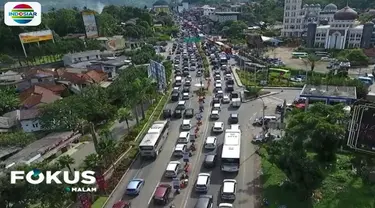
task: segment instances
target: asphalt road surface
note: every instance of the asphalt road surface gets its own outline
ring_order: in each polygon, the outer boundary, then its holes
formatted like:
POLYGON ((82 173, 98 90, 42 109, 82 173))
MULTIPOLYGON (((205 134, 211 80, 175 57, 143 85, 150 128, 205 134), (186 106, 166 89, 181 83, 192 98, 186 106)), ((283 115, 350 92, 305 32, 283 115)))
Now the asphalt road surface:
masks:
MULTIPOLYGON (((224 133, 218 134, 212 134, 211 129, 215 121, 210 121, 209 116, 211 108, 210 103, 213 95, 212 90, 213 86, 210 86, 210 91, 206 97, 206 102, 204 103, 203 124, 200 128, 200 135, 196 143, 197 150, 190 159, 191 167, 189 185, 177 195, 172 193, 170 197, 170 203, 164 207, 169 207, 172 203, 178 208, 193 208, 199 196, 195 192, 193 188, 198 174, 201 172, 207 172, 211 173, 211 185, 208 194, 214 196, 215 208, 221 202, 220 197, 220 191, 223 179, 233 178, 237 180, 237 198, 234 202, 235 207, 242 208, 254 208, 259 192, 257 186, 259 183, 259 172, 260 162, 255 153, 255 147, 251 142, 252 137, 261 132, 260 128, 254 127, 251 124, 253 119, 262 115, 262 100, 259 99, 248 103, 243 103, 239 109, 232 109, 229 104, 222 104, 219 121, 225 123, 225 128, 229 128, 227 121, 231 113, 238 113, 242 132, 241 167, 237 175, 229 174, 221 172, 220 167, 220 158, 217 164, 217 167, 211 170, 207 170, 202 167, 204 156, 206 153, 203 149, 203 144, 206 137, 212 135, 218 137, 218 155, 221 156, 221 148, 224 137, 224 133)), ((161 183, 166 183, 172 185, 171 180, 163 177, 167 165, 169 161, 179 160, 182 162, 180 158, 171 157, 176 142, 179 135, 182 119, 173 119, 170 123, 170 127, 168 137, 162 151, 154 161, 143 161, 138 158, 123 179, 119 182, 119 187, 109 200, 105 208, 111 208, 113 204, 120 200, 131 201, 133 207, 159 207, 152 204, 152 197, 157 186, 161 183), (129 197, 124 195, 126 187, 129 181, 134 178, 140 178, 145 179, 145 185, 142 189, 140 195, 136 197, 129 197)), ((267 115, 275 115, 274 110, 277 104, 283 103, 283 98, 290 102, 296 97, 298 91, 285 91, 278 94, 263 98, 264 103, 267 107, 265 111, 267 115)), ((191 96, 187 103, 187 108, 193 108, 196 114, 199 109, 199 105, 197 96, 191 92, 191 96)), ((192 90, 197 89, 194 85, 199 83, 201 79, 195 76, 195 72, 191 72, 192 78, 192 90)), ((171 103, 165 108, 174 109, 178 103, 171 103)), ((192 125, 196 124, 195 118, 192 118, 192 125)), ((235 91, 242 90, 236 86, 235 91)))

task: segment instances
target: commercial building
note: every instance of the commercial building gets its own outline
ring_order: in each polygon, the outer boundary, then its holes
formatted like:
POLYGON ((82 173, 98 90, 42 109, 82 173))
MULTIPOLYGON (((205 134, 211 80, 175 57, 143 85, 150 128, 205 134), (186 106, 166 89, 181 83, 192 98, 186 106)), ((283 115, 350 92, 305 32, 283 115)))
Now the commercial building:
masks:
POLYGON ((348 86, 342 86, 320 85, 318 86, 306 84, 303 88, 300 94, 300 97, 302 97, 306 98, 306 104, 317 102, 325 102, 326 104, 343 103, 348 105, 352 104, 357 100, 356 87, 348 86))
POLYGON ((170 8, 168 3, 166 1, 162 0, 160 0, 156 1, 153 5, 153 10, 157 13, 163 12, 168 13, 170 12, 170 8))
POLYGON ((357 20, 358 16, 357 12, 348 6, 338 10, 336 5, 330 3, 321 10, 321 5, 317 4, 306 5, 302 6, 302 0, 285 0, 284 14, 283 27, 281 35, 284 37, 306 37, 307 47, 313 47, 329 49, 362 48, 369 48, 374 46, 375 42, 375 30, 374 25, 375 21, 364 24, 360 24, 357 20))

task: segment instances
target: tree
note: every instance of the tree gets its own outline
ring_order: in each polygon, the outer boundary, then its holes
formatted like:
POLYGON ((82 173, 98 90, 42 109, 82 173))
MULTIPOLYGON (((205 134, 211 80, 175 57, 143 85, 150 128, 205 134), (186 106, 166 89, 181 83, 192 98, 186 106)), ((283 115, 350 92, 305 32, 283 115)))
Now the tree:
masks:
POLYGON ((347 118, 343 109, 344 105, 334 105, 334 106, 317 103, 306 112, 297 112, 288 119, 288 125, 286 132, 291 138, 302 140, 310 146, 317 154, 318 161, 327 162, 335 161, 337 151, 339 146, 339 142, 344 136, 345 132, 345 128, 344 124, 347 118))
POLYGON ((128 108, 124 107, 125 108, 120 108, 117 113, 117 118, 119 121, 120 122, 125 120, 125 123, 126 121, 128 132, 130 129, 129 124, 129 120, 133 118, 132 110, 128 108))
POLYGON ((72 166, 75 162, 74 158, 73 158, 69 155, 62 155, 64 156, 60 156, 58 159, 58 162, 61 168, 65 168, 64 167, 68 168, 69 171, 72 172, 71 164, 72 166))
POLYGON ((102 166, 100 158, 98 154, 93 153, 87 156, 86 156, 83 162, 83 169, 86 170, 91 170, 95 171, 102 168, 102 166))
POLYGON ((98 155, 102 158, 104 162, 106 167, 110 166, 114 162, 116 154, 116 144, 114 140, 105 139, 101 141, 98 146, 98 155))
POLYGON ((19 106, 19 99, 16 90, 13 88, 7 87, 3 87, 5 88, 0 88, 0 98, 1 96, 0 103, 0 114, 2 115, 5 113, 9 112, 18 108, 19 106))
POLYGON ((24 147, 36 140, 35 135, 34 135, 30 133, 26 133, 21 131, 19 132, 12 132, 4 134, 1 135, 0 140, 0 146, 3 147, 24 147))
POLYGON ((313 72, 315 68, 316 64, 320 59, 319 57, 314 54, 308 54, 308 56, 309 57, 302 59, 305 64, 305 65, 310 66, 310 71, 313 72))
POLYGON ((144 78, 136 78, 133 83, 133 87, 138 94, 137 99, 138 97, 138 105, 139 103, 141 107, 142 119, 145 119, 145 114, 144 105, 148 99, 148 101, 150 101, 156 93, 156 89, 151 80, 148 78, 142 77, 144 78))
POLYGON ((342 59, 346 59, 346 60, 350 61, 352 66, 367 66, 369 61, 369 59, 364 53, 362 49, 347 49, 349 50, 344 50, 339 53, 338 57, 342 59))

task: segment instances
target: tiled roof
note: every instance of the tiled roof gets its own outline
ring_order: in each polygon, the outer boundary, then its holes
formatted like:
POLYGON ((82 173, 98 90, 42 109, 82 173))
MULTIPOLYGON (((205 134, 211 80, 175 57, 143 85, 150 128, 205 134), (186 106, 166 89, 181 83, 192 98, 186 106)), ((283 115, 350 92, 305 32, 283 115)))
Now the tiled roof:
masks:
POLYGON ((96 83, 99 83, 107 79, 107 75, 105 73, 96 71, 95 70, 91 70, 87 72, 86 71, 86 75, 92 80, 96 83))
POLYGON ((52 91, 43 87, 35 85, 21 93, 19 97, 21 105, 25 108, 31 108, 38 105, 42 103, 46 104, 51 103, 59 99, 61 99, 61 97, 57 95, 52 91))
POLYGON ((47 84, 41 83, 43 84, 37 84, 37 86, 39 86, 49 90, 53 92, 58 95, 59 95, 66 90, 66 87, 64 85, 60 84, 47 84))
POLYGON ((37 118, 39 115, 39 110, 37 109, 28 109, 26 110, 20 110, 20 121, 24 120, 28 120, 37 118))
POLYGON ((56 70, 55 72, 54 69, 41 69, 35 68, 33 69, 32 69, 26 72, 25 75, 26 79, 28 79, 36 77, 40 78, 44 77, 57 76, 56 70))
POLYGON ((75 73, 64 71, 63 72, 59 72, 59 75, 62 80, 69 81, 74 84, 83 84, 90 80, 90 79, 87 75, 79 73, 75 73))

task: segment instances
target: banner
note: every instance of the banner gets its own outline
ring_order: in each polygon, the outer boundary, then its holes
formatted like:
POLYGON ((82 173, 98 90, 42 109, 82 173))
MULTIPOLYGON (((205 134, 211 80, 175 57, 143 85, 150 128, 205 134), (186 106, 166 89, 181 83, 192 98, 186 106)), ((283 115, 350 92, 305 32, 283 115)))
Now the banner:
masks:
POLYGON ((157 81, 159 88, 159 90, 164 90, 167 85, 166 75, 165 72, 165 68, 162 64, 152 60, 151 59, 150 64, 148 70, 148 77, 157 81))
POLYGON ((87 12, 82 12, 83 23, 84 23, 86 33, 86 37, 89 38, 94 38, 98 37, 98 31, 95 17, 95 13, 91 11, 85 11, 87 12))
POLYGON ((22 44, 27 43, 31 43, 44 41, 53 40, 53 35, 51 30, 42 30, 44 31, 39 31, 24 33, 19 34, 19 37, 22 44))

